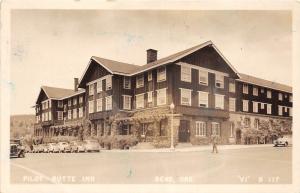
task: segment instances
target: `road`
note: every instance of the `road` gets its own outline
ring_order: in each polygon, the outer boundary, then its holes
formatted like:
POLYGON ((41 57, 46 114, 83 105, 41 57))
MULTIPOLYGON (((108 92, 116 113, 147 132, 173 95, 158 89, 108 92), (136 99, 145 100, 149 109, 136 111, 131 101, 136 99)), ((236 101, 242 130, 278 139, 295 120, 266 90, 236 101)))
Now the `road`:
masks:
POLYGON ((171 183, 188 184, 241 184, 245 183, 249 184, 258 183, 292 183, 292 147, 282 147, 278 148, 270 147, 253 148, 230 150, 223 150, 217 154, 213 154, 209 151, 193 152, 167 152, 163 153, 123 152, 78 153, 52 154, 27 154, 25 158, 11 159, 11 183, 66 183, 71 184, 78 183, 105 184, 109 183, 128 184, 167 184, 171 183))

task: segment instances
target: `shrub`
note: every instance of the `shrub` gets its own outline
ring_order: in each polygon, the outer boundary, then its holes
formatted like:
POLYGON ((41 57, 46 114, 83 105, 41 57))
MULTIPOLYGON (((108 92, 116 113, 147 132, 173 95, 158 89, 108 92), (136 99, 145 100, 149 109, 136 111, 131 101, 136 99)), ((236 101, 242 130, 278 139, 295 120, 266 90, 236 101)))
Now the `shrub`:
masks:
POLYGON ((114 148, 121 149, 125 149, 135 145, 139 142, 138 141, 137 137, 130 135, 113 135, 115 136, 110 135, 108 136, 104 136, 98 137, 99 144, 103 147, 105 147, 108 149, 114 148))

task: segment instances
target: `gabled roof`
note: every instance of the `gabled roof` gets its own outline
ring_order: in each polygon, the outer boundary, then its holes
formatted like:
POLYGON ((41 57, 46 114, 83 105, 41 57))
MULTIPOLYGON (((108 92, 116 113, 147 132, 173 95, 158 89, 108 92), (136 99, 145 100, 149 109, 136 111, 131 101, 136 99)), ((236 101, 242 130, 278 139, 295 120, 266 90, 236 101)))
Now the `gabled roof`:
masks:
POLYGON ((240 77, 241 78, 237 80, 244 82, 257 85, 259 86, 263 86, 264 87, 273 89, 290 93, 292 93, 292 87, 290 86, 279 83, 274 82, 259 78, 249 75, 241 73, 239 73, 240 77))

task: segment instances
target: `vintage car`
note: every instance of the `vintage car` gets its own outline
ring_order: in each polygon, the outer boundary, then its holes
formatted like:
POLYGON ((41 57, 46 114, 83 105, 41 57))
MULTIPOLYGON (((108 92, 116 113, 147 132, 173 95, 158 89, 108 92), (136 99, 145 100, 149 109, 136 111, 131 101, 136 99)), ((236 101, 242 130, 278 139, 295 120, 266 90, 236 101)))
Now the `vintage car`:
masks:
POLYGON ((93 151, 100 152, 100 145, 97 140, 84 140, 83 145, 84 143, 85 151, 86 152, 91 152, 93 151))
POLYGON ((84 142, 78 141, 74 141, 70 142, 70 144, 71 152, 78 152, 76 153, 81 152, 85 152, 85 147, 83 143, 84 142))
POLYGON ((22 143, 20 139, 11 139, 10 142, 10 155, 11 159, 13 157, 24 158, 25 156, 25 148, 22 144, 22 143))
POLYGON ((59 142, 57 143, 59 150, 59 152, 65 152, 63 153, 70 152, 71 151, 70 146, 68 142, 59 142))
POLYGON ((48 145, 46 144, 41 144, 41 152, 46 153, 50 152, 49 151, 48 145))
POLYGON ((49 142, 48 147, 49 152, 54 153, 58 153, 59 152, 59 148, 57 144, 55 143, 50 143, 49 142))
POLYGON ((278 139, 274 140, 274 147, 282 146, 287 147, 288 145, 292 145, 292 136, 288 135, 284 135, 286 136, 279 137, 278 139))

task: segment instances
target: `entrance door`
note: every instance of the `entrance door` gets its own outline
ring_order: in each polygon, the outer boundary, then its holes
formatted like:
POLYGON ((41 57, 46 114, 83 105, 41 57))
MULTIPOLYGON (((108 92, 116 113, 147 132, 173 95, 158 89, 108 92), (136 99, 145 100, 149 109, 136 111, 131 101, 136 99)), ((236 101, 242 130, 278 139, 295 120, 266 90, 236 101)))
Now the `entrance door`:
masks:
POLYGON ((189 142, 190 140, 190 126, 189 121, 185 120, 181 120, 180 123, 179 131, 178 132, 179 142, 189 142))
POLYGON ((236 132, 236 144, 241 144, 241 131, 239 128, 236 132))

